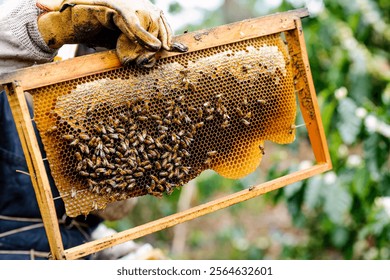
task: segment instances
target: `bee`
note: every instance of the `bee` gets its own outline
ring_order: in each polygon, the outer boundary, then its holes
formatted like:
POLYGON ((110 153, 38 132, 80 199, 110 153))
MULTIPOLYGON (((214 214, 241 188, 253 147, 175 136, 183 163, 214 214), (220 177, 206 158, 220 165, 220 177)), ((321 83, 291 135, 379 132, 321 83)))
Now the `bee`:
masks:
POLYGON ((214 108, 207 108, 206 111, 209 115, 213 113, 215 110, 214 108))
POLYGON ((116 132, 120 134, 125 134, 125 132, 126 134, 125 129, 117 127, 115 130, 115 132, 116 132))
POLYGON ((81 143, 77 144, 79 145, 79 150, 80 148, 81 153, 85 154, 89 154, 89 147, 86 145, 81 143))
POLYGON ((161 120, 161 117, 157 115, 153 114, 150 116, 153 120, 161 120))
POLYGON ((162 177, 167 177, 168 176, 168 172, 162 171, 164 172, 161 172, 158 174, 162 177))
POLYGON ((244 115, 242 111, 239 107, 237 107, 235 108, 237 112, 240 117, 243 117, 244 115))
POLYGON ((250 112, 249 112, 243 117, 246 119, 250 119, 252 117, 252 113, 250 112))
POLYGON ((87 158, 86 161, 87 161, 87 165, 91 168, 95 167, 94 166, 94 165, 91 159, 87 158))
POLYGON ((94 172, 99 173, 105 173, 107 170, 104 168, 98 168, 94 170, 96 171, 94 172))
POLYGON ((88 142, 88 145, 92 147, 97 145, 98 141, 100 138, 93 136, 95 137, 91 137, 93 138, 88 142))
POLYGON ((245 119, 241 119, 241 121, 244 125, 249 126, 250 124, 250 122, 249 121, 245 119))
POLYGON ((112 169, 108 169, 105 173, 104 171, 104 176, 108 177, 109 176, 112 174, 112 169))
POLYGON ((87 179, 87 182, 90 189, 91 189, 96 185, 98 184, 93 180, 91 179, 87 179))
POLYGON ((127 117, 122 113, 119 114, 119 119, 123 122, 128 122, 128 117, 127 117))
POLYGON ((107 135, 109 136, 108 137, 112 139, 119 139, 119 135, 116 133, 111 133, 107 135))
POLYGON ((92 204, 92 209, 94 210, 98 210, 98 205, 96 201, 93 201, 92 204))
POLYGON ((77 164, 76 171, 79 172, 82 170, 83 166, 83 162, 81 161, 77 164))
POLYGON ((170 120, 166 118, 163 120, 163 123, 167 124, 165 125, 170 125, 172 123, 171 120, 170 120))
POLYGON ((290 126, 289 130, 289 134, 293 134, 294 131, 296 127, 294 124, 290 126))
POLYGON ((206 120, 207 121, 213 120, 214 116, 212 115, 211 115, 207 117, 206 120))
POLYGON ((167 158, 163 159, 163 160, 161 164, 162 168, 166 168, 167 162, 168 164, 168 159, 167 158))
POLYGON ((187 176, 189 174, 191 167, 184 167, 183 165, 182 170, 187 176))
POLYGON ((148 170, 150 170, 154 167, 150 164, 147 165, 143 167, 145 168, 143 169, 148 170))
POLYGON ((135 186, 137 184, 134 183, 132 183, 127 186, 127 190, 132 190, 135 186))
POLYGON ((89 173, 84 171, 80 171, 79 174, 84 177, 88 177, 91 175, 89 173))
MULTIPOLYGON (((100 134, 101 133, 103 133, 102 131, 102 128, 104 128, 104 126, 96 124, 94 124, 93 127, 94 128, 96 132, 100 134)), ((105 133, 104 131, 104 135, 105 133)))
POLYGON ((151 177, 152 181, 157 182, 159 181, 157 177, 153 175, 150 175, 150 179, 151 177))
POLYGON ((106 193, 108 193, 108 194, 112 192, 112 188, 108 187, 106 188, 105 189, 106 193))
POLYGON ((255 189, 255 186, 252 186, 247 190, 252 191, 255 189))
POLYGON ((69 135, 63 135, 62 138, 69 141, 72 140, 74 140, 74 135, 73 135, 67 134, 69 135))
POLYGON ((121 189, 124 189, 129 185, 125 182, 121 183, 116 186, 121 189))
POLYGON ((211 158, 207 158, 204 162, 205 165, 209 165, 211 163, 212 159, 211 158))
POLYGON ((223 95, 222 93, 215 96, 216 99, 221 99, 223 95))
POLYGON ((206 102, 202 105, 205 107, 208 107, 212 104, 209 102, 210 101, 206 102))
POLYGON ((117 186, 116 182, 113 180, 109 179, 105 181, 106 183, 107 184, 114 188, 118 187, 117 186))
POLYGON ((204 122, 200 122, 195 125, 196 128, 200 128, 204 126, 204 122))
POLYGON ((75 198, 77 194, 77 193, 76 189, 72 188, 71 191, 71 198, 75 198))
POLYGON ((137 129, 138 127, 138 125, 137 124, 133 124, 129 129, 129 130, 133 131, 137 129))
POLYGON ((176 103, 172 100, 166 100, 165 103, 169 106, 175 105, 173 104, 176 103))
POLYGON ((172 122, 178 125, 182 125, 182 123, 179 119, 175 118, 175 120, 174 118, 172 122))
POLYGON ((45 134, 49 135, 50 134, 51 134, 56 131, 57 131, 58 127, 54 125, 55 126, 50 127, 46 132, 45 134))
POLYGON ((245 96, 242 103, 244 106, 248 105, 248 101, 246 97, 245 96))
POLYGON ((144 142, 145 138, 144 137, 141 133, 138 133, 137 136, 140 142, 144 142))
POLYGON ((77 161, 82 161, 82 157, 80 153, 79 152, 75 152, 75 154, 74 154, 77 161))
POLYGON ((114 170, 116 168, 115 165, 114 165, 110 163, 109 163, 105 166, 108 168, 114 170))
POLYGON ((184 115, 184 119, 187 124, 192 123, 192 121, 190 117, 186 114, 184 115))
POLYGON ((257 103, 262 106, 266 104, 266 100, 259 99, 258 101, 257 99, 257 103))
POLYGON ((162 167, 160 163, 161 162, 155 161, 157 162, 154 162, 156 169, 158 170, 162 169, 162 167))
POLYGON ((182 149, 181 151, 185 157, 189 157, 190 155, 190 154, 186 149, 182 149))
POLYGON ((168 127, 160 125, 159 127, 158 125, 158 129, 163 132, 168 131, 168 127))
POLYGON ((198 110, 198 118, 200 118, 200 120, 203 116, 203 111, 200 107, 198 110))
POLYGON ((177 100, 177 101, 181 103, 183 100, 184 102, 185 97, 182 95, 178 97, 177 100))
POLYGON ((144 176, 144 173, 142 172, 136 172, 138 173, 134 173, 134 177, 140 177, 144 176))
POLYGON ((114 133, 115 132, 114 128, 108 125, 105 126, 107 132, 110 133, 114 133))
POLYGON ((163 147, 167 150, 171 152, 172 151, 172 147, 171 146, 167 144, 163 144, 163 147))
POLYGON ((260 144, 259 146, 260 152, 261 150, 262 155, 265 155, 265 149, 264 145, 260 144))
POLYGON ((167 158, 170 154, 170 152, 166 152, 160 157, 163 159, 167 158))
POLYGON ((79 136, 80 139, 83 140, 87 141, 90 140, 90 136, 86 133, 80 133, 79 136))
POLYGON ((206 154, 211 157, 212 157, 216 156, 218 152, 216 151, 211 151, 206 154))
MULTIPOLYGON (((106 143, 111 141, 111 139, 106 135, 102 135, 102 140, 106 143)), ((102 149, 102 148, 103 147, 99 148, 102 149)), ((99 144, 98 145, 99 147, 99 144)))
POLYGON ((196 108, 192 106, 188 106, 188 110, 192 112, 196 112, 198 110, 196 108))
POLYGON ((157 155, 156 151, 152 150, 147 151, 150 152, 146 155, 148 155, 148 158, 156 158, 157 156, 157 155))

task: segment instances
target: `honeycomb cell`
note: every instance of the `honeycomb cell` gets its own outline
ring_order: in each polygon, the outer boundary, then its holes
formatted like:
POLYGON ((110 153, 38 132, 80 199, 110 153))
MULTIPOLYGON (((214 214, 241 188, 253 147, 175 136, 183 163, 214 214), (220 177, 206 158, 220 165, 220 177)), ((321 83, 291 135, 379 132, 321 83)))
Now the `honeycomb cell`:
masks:
POLYGON ((296 115, 296 100, 290 58, 280 35, 277 34, 160 59, 152 69, 140 69, 133 65, 32 90, 34 100, 35 120, 39 129, 55 183, 65 203, 67 214, 72 217, 87 214, 94 210, 106 208, 107 203, 147 194, 158 196, 169 194, 207 169, 211 169, 228 178, 240 178, 254 171, 258 166, 265 151, 264 141, 268 140, 281 144, 291 143, 295 138, 293 126, 296 115))

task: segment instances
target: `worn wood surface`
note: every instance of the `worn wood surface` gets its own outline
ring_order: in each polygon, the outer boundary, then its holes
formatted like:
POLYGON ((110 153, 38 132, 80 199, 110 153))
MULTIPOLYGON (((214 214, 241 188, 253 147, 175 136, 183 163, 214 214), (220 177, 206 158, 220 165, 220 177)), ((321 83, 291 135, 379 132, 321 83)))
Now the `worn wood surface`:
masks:
POLYGON ((322 121, 312 77, 307 53, 302 25, 300 20, 296 20, 296 29, 286 32, 286 39, 288 44, 290 56, 292 61, 296 92, 297 92, 299 103, 303 118, 305 122, 312 148, 317 162, 322 163, 327 163, 331 169, 331 161, 328 149, 325 133, 323 127, 322 121))
POLYGON ((104 238, 86 243, 82 245, 65 250, 66 259, 78 259, 98 251, 103 250, 130 240, 133 240, 141 237, 176 225, 205 215, 216 211, 264 194, 275 190, 298 181, 303 180, 324 172, 330 168, 327 164, 320 164, 307 169, 296 172, 288 175, 247 189, 212 201, 166 217, 126 230, 104 238))
MULTIPOLYGON (((175 37, 174 41, 181 42, 187 45, 190 52, 245 40, 294 29, 295 27, 295 19, 308 16, 308 9, 299 9, 290 11, 242 21, 209 29, 202 30, 184 34, 175 37)), ((114 50, 78 57, 72 59, 34 66, 5 74, 0 76, 0 84, 8 83, 17 80, 21 82, 25 90, 36 88, 77 78, 108 71, 114 69, 121 67, 120 63, 114 50)), ((179 55, 178 53, 162 51, 157 54, 157 58, 162 58, 179 55)))
POLYGON ((31 179, 41 213, 44 225, 49 242, 52 257, 56 259, 65 259, 64 250, 57 217, 50 186, 46 171, 33 126, 23 89, 18 82, 5 85, 5 88, 13 116, 25 156, 28 168, 29 175, 31 179))

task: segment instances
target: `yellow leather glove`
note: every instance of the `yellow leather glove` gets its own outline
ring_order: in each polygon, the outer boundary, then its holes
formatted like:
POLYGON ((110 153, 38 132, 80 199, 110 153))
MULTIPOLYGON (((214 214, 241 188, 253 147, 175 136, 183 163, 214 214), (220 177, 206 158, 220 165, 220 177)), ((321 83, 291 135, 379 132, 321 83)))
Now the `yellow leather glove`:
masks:
POLYGON ((168 51, 175 51, 184 52, 188 49, 182 44, 172 42, 172 31, 161 10, 147 0, 57 0, 37 0, 37 6, 44 11, 38 18, 38 28, 43 38, 49 47, 56 49, 65 44, 72 44, 83 43, 92 46, 97 46, 116 49, 119 58, 123 65, 135 60, 137 64, 147 67, 153 66, 155 61, 154 54, 162 48, 168 51))

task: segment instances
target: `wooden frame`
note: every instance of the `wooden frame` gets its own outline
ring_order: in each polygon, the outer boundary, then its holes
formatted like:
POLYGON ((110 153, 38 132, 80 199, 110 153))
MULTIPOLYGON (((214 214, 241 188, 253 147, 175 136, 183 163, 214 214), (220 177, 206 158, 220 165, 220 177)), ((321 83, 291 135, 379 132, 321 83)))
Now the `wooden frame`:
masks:
MULTIPOLYGON (((27 162, 29 171, 40 209, 47 236, 49 241, 52 259, 77 259, 124 242, 144 236, 216 211, 247 200, 296 182, 324 172, 332 168, 326 140, 311 74, 301 23, 301 18, 308 16, 308 12, 305 8, 243 21, 227 25, 177 36, 175 39, 186 44, 190 51, 194 51, 262 36, 284 32, 294 68, 294 75, 300 108, 306 125, 316 161, 316 165, 232 194, 166 217, 117 233, 113 235, 65 250, 63 246, 53 199, 43 161, 25 99, 24 91, 77 78, 107 71, 121 67, 115 52, 111 51, 79 57, 72 59, 23 69, 0 76, 0 83, 4 88, 7 94, 27 162)), ((174 56, 179 54, 162 51, 158 54, 158 58, 174 56)))

